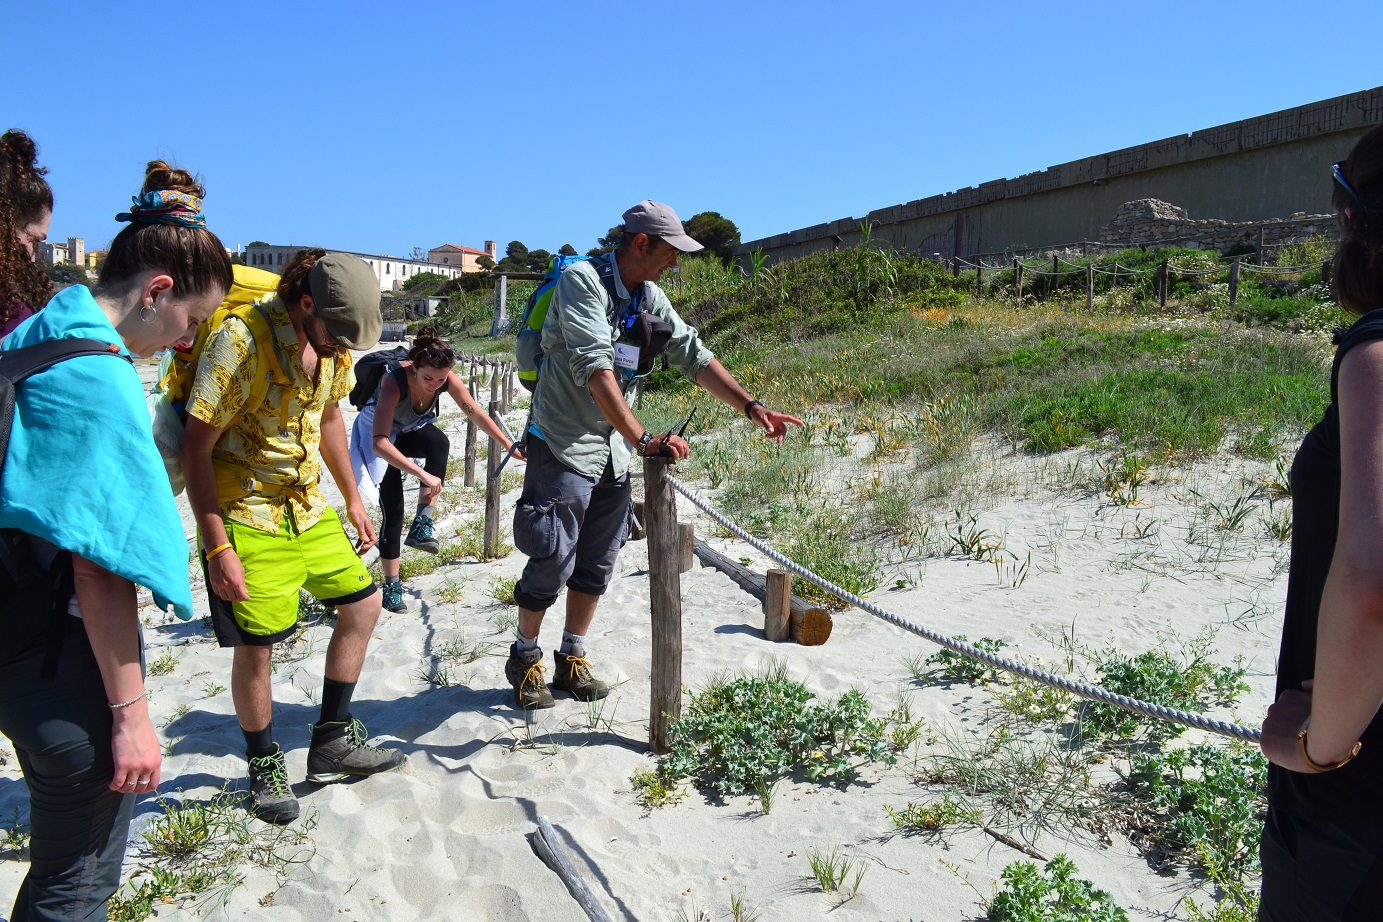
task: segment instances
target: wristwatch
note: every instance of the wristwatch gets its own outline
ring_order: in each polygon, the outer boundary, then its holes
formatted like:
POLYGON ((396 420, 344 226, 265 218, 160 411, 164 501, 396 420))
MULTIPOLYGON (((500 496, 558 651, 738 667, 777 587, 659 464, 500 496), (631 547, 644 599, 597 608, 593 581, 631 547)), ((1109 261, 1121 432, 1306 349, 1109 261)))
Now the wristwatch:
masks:
POLYGON ((654 438, 652 432, 646 430, 640 438, 636 446, 639 454, 644 455, 648 446, 654 438))

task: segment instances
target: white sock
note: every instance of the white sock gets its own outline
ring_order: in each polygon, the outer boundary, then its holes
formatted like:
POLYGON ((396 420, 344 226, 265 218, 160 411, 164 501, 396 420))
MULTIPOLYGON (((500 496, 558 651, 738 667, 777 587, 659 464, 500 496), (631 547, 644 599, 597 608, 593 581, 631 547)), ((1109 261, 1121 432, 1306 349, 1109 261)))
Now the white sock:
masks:
POLYGON ((525 637, 516 627, 516 648, 518 652, 523 653, 530 652, 537 648, 537 635, 531 638, 525 637))
POLYGON ((584 656, 584 644, 585 636, 572 634, 570 631, 563 630, 562 640, 559 652, 567 655, 584 656))

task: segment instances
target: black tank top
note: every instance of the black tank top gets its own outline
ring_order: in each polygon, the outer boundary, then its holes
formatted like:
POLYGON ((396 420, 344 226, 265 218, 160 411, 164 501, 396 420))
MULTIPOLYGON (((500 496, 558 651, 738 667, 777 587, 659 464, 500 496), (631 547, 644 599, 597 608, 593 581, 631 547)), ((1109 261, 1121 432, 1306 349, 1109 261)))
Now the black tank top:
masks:
MULTIPOLYGON (((1303 681, 1313 676, 1319 608, 1337 539, 1341 485, 1340 434, 1337 399, 1338 374, 1342 357, 1354 346, 1383 337, 1383 309, 1361 316, 1348 330, 1336 337, 1337 350, 1332 367, 1330 383, 1331 401, 1321 421, 1305 436, 1291 468, 1293 530, 1284 625, 1278 665, 1277 692, 1300 688, 1303 681)), ((1359 756, 1342 768, 1326 774, 1302 774, 1270 765, 1268 782, 1269 800, 1275 809, 1321 822, 1343 825, 1375 825, 1383 821, 1383 717, 1375 716, 1363 735, 1359 756)))

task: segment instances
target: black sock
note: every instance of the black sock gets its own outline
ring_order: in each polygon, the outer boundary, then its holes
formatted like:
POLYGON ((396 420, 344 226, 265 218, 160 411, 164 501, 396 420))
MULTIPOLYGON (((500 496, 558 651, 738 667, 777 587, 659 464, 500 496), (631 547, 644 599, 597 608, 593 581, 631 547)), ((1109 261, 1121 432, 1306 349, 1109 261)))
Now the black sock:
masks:
POLYGON ((321 709, 318 724, 343 722, 349 718, 351 701, 356 683, 345 683, 325 678, 323 686, 321 709))
POLYGON ((274 754, 277 750, 277 745, 273 742, 272 722, 259 731, 251 731, 241 728, 246 741, 247 756, 251 759, 260 758, 274 754))

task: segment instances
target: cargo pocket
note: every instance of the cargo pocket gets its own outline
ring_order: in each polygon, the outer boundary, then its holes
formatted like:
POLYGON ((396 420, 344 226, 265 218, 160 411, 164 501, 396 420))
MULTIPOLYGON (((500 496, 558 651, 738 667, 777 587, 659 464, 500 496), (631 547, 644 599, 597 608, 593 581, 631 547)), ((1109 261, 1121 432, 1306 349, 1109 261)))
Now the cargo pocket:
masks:
POLYGON ((630 539, 636 540, 642 536, 642 530, 635 516, 635 504, 631 501, 628 506, 624 524, 620 534, 619 545, 622 549, 630 539))
POLYGON ((514 546, 529 558, 547 558, 556 553, 558 542, 558 529, 556 503, 552 501, 536 505, 521 501, 515 508, 513 524, 514 546))

